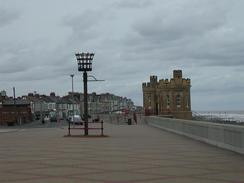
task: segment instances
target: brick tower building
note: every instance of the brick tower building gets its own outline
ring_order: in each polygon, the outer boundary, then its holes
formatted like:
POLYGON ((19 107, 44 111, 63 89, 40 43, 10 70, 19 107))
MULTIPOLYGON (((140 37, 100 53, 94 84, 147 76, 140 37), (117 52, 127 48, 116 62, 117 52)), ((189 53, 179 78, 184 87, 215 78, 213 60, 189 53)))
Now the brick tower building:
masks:
POLYGON ((143 105, 146 115, 157 115, 177 118, 184 119, 192 119, 190 90, 191 84, 190 79, 186 79, 182 78, 182 70, 173 70, 173 78, 170 79, 170 81, 167 79, 157 80, 157 76, 150 76, 150 83, 142 83, 143 95, 143 105))

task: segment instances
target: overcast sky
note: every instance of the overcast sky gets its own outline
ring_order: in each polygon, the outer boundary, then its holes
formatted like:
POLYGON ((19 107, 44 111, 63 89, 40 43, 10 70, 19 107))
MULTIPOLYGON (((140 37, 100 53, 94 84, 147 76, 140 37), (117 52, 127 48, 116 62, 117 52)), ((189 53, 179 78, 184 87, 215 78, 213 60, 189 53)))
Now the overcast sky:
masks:
POLYGON ((130 98, 138 105, 142 105, 142 92, 141 83, 149 80, 149 75, 157 75, 159 79, 172 77, 172 70, 177 69, 183 69, 183 77, 191 79, 192 110, 244 110, 244 26, 243 22, 244 16, 244 0, 238 0, 96 0, 7 0, 0 0, 0 90, 6 90, 8 95, 12 95, 12 87, 16 86, 16 95, 21 95, 36 91, 42 94, 48 94, 53 90, 59 95, 66 95, 71 89, 71 81, 70 74, 75 73, 74 83, 76 91, 83 91, 81 73, 78 73, 75 52, 95 52, 92 75, 100 79, 105 79, 105 82, 89 82, 89 92, 94 91, 98 93, 107 92, 130 98))

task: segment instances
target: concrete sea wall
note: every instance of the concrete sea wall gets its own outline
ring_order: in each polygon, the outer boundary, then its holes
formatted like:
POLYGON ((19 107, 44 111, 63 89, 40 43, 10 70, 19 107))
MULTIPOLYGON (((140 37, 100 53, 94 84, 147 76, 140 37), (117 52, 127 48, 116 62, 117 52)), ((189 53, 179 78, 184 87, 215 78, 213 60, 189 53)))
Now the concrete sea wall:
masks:
POLYGON ((215 124, 215 123, 196 121, 189 120, 173 119, 166 118, 160 117, 151 116, 143 118, 148 125, 162 129, 182 135, 210 144, 216 146, 236 152, 244 154, 244 127, 235 125, 215 124))

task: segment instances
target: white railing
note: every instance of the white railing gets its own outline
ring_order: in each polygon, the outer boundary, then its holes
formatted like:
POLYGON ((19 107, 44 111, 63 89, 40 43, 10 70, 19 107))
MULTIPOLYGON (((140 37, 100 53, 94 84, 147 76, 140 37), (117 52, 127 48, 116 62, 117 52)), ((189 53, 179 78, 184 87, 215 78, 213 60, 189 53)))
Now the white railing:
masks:
POLYGON ((159 117, 151 116, 149 117, 145 117, 145 122, 149 125, 159 128, 185 136, 217 146, 226 149, 240 153, 244 154, 244 126, 234 125, 220 124, 198 121, 189 120, 171 119, 159 117))

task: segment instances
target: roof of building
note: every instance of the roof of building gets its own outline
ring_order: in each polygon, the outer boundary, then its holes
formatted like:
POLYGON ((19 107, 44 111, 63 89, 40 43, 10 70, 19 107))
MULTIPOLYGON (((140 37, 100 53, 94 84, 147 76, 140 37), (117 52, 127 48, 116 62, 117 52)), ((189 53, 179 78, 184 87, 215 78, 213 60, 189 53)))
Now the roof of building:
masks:
POLYGON ((30 105, 30 102, 26 100, 20 99, 14 99, 16 100, 12 99, 6 99, 8 100, 4 100, 2 103, 3 106, 10 105, 30 105))

